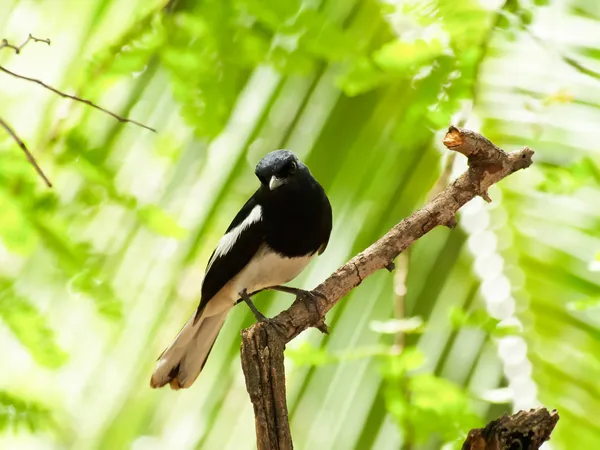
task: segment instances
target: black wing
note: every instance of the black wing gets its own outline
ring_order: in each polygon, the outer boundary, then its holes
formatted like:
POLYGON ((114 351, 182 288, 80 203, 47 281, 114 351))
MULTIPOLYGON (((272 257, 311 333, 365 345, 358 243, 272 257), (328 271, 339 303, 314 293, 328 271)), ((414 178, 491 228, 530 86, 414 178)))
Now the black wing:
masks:
MULTIPOLYGON (((226 284, 244 268, 256 253, 261 244, 264 242, 264 229, 262 220, 253 223, 242 232, 230 250, 226 254, 218 256, 213 262, 213 259, 216 249, 211 256, 209 266, 203 282, 201 294, 201 300, 196 315, 198 317, 206 305, 219 291, 226 284)), ((228 228, 225 234, 229 232, 244 220, 258 204, 256 200, 256 194, 254 194, 246 203, 237 214, 228 228)))
POLYGON ((319 225, 321 229, 323 234, 324 240, 323 244, 319 247, 318 254, 320 255, 324 252, 327 247, 331 232, 332 228, 332 210, 331 205, 328 198, 323 189, 324 201, 323 208, 323 212, 321 215, 321 222, 319 225))

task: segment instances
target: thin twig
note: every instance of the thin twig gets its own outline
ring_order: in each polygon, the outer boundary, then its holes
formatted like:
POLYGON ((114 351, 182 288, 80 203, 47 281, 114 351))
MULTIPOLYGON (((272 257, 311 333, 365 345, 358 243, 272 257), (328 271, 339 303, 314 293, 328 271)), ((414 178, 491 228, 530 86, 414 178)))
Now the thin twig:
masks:
POLYGON ((40 80, 15 73, 9 70, 4 67, 0 66, 0 70, 16 78, 35 83, 47 89, 64 98, 68 98, 81 103, 86 104, 107 114, 122 122, 126 122, 131 123, 156 133, 155 129, 134 120, 125 118, 102 107, 86 99, 83 99, 77 96, 67 94, 47 84, 40 80))
POLYGON ((24 142, 20 139, 13 129, 0 117, 0 124, 17 143, 24 152, 27 158, 34 167, 38 174, 41 176, 48 187, 52 187, 52 184, 48 178, 44 173, 38 164, 34 157, 28 149, 24 142))
POLYGON ((20 54, 20 52, 30 41, 37 42, 41 42, 45 43, 49 45, 51 44, 50 38, 44 39, 37 38, 29 34, 28 38, 19 46, 16 46, 8 42, 7 39, 2 39, 0 45, 0 49, 5 48, 9 48, 14 50, 16 54, 20 54))
POLYGON ((552 45, 547 41, 534 34, 529 28, 525 27, 522 29, 539 45, 548 51, 553 53, 563 60, 567 64, 582 73, 597 80, 600 80, 600 72, 594 70, 587 67, 573 58, 564 54, 558 50, 552 45))
POLYGON ((589 68, 572 58, 565 55, 560 55, 564 62, 571 66, 582 73, 596 79, 596 80, 600 80, 600 73, 589 68))

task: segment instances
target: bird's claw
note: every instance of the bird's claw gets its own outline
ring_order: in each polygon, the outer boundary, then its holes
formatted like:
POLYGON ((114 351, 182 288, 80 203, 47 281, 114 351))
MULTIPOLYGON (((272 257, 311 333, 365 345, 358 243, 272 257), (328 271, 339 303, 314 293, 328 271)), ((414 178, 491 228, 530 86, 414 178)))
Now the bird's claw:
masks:
POLYGON ((257 318, 258 322, 270 325, 273 328, 283 337, 287 337, 287 332, 284 326, 279 323, 278 321, 273 318, 269 318, 263 315, 261 319, 257 318))
POLYGON ((301 299, 309 313, 315 315, 321 319, 314 327, 320 331, 325 334, 329 334, 329 329, 328 325, 324 322, 324 318, 322 318, 317 305, 316 301, 318 296, 319 297, 326 299, 325 295, 319 292, 302 290, 299 290, 297 296, 297 297, 301 299))
POLYGON ((309 291, 297 288, 286 286, 276 285, 278 286, 272 286, 267 289, 283 292, 295 295, 297 299, 301 300, 310 314, 315 315, 319 318, 319 322, 314 327, 318 329, 325 334, 329 334, 329 328, 325 323, 318 309, 316 297, 320 297, 326 300, 326 296, 320 292, 316 291, 309 291))

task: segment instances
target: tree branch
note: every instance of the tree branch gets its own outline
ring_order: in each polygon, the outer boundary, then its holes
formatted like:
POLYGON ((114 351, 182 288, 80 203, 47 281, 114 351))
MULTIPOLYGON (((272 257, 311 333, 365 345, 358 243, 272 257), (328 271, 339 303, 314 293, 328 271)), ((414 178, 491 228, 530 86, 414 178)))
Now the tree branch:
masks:
POLYGON ((123 117, 104 108, 96 104, 89 100, 73 95, 65 93, 49 85, 38 79, 18 74, 9 70, 2 66, 0 66, 0 71, 19 79, 35 83, 43 87, 64 98, 66 98, 85 104, 101 111, 111 116, 117 120, 124 123, 131 123, 156 133, 156 129, 155 129, 137 121, 123 117))
MULTIPOLYGON (((117 120, 121 122, 131 123, 156 133, 156 130, 137 121, 125 118, 102 107, 97 105, 89 100, 84 99, 74 95, 67 94, 49 85, 38 79, 18 74, 9 70, 0 65, 0 71, 19 79, 35 83, 43 87, 64 98, 68 98, 75 101, 85 104, 101 111, 113 117, 117 120)), ((0 126, 11 136, 24 152, 30 162, 34 167, 38 174, 41 176, 48 187, 53 187, 47 176, 46 176, 25 144, 18 136, 14 130, 5 121, 0 118, 0 126)), ((14 50, 15 54, 20 54, 21 50, 30 42, 42 42, 50 45, 50 39, 40 39, 29 34, 27 39, 19 46, 11 44, 5 39, 0 40, 0 49, 7 48, 14 50)))
POLYGON ((540 408, 527 411, 521 411, 511 416, 505 415, 491 422, 484 428, 471 430, 461 450, 491 450, 520 449, 537 450, 545 441, 549 440, 551 434, 559 419, 558 413, 554 409, 551 413, 545 408, 540 408))
POLYGON ((285 344, 310 327, 316 327, 323 322, 325 315, 336 303, 375 271, 389 267, 400 253, 429 231, 440 225, 454 225, 456 212, 469 201, 478 195, 490 202, 487 192, 489 187, 511 174, 532 164, 533 150, 526 148, 507 154, 480 134, 460 128, 450 127, 443 141, 447 148, 468 157, 469 169, 419 210, 393 227, 390 231, 376 242, 342 266, 312 291, 316 308, 308 308, 305 301, 298 299, 286 310, 267 322, 260 322, 242 331, 242 363, 247 389, 254 407, 258 450, 276 450, 293 448, 287 412, 283 355, 285 344))
POLYGON ((6 38, 0 41, 0 49, 5 48, 9 48, 14 50, 16 54, 20 54, 20 52, 30 41, 37 42, 41 42, 45 43, 49 45, 51 44, 50 38, 44 39, 37 38, 29 34, 28 37, 21 45, 17 46, 9 43, 6 38))
POLYGON ((20 139, 13 129, 0 117, 0 126, 6 130, 8 134, 12 137, 23 151, 29 161, 34 167, 37 172, 42 178, 48 187, 52 187, 52 184, 48 178, 37 163, 36 159, 34 157, 28 149, 24 142, 20 139))

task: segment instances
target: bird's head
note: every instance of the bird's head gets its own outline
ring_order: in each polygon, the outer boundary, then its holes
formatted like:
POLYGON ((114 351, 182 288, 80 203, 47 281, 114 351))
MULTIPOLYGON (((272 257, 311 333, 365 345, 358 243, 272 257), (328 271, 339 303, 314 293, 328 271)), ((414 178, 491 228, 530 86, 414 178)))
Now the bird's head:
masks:
POLYGON ((263 185, 272 191, 285 185, 293 184, 310 174, 308 167, 299 160, 294 153, 288 150, 277 150, 269 153, 259 161, 254 172, 263 185))

